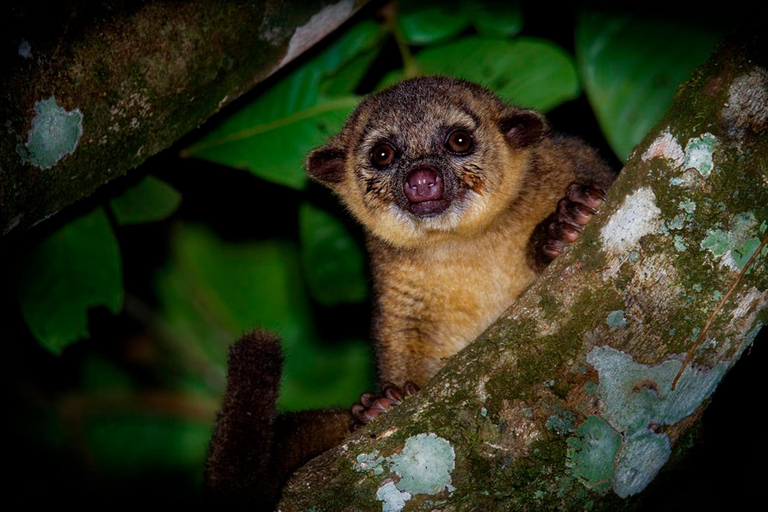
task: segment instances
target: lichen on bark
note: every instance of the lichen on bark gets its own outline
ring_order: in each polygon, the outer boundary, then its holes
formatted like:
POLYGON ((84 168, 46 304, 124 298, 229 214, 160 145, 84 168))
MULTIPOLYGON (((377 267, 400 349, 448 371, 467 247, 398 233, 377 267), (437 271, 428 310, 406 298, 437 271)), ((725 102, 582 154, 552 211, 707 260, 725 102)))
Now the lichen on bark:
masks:
POLYGON ((4 124, 0 136, 0 236, 32 226, 78 200, 167 147, 288 62, 351 16, 365 0, 312 1, 289 4, 280 0, 202 1, 177 3, 154 0, 143 2, 82 1, 66 2, 28 2, 10 7, 0 20, 0 41, 4 48, 19 48, 0 55, 0 118, 4 124))

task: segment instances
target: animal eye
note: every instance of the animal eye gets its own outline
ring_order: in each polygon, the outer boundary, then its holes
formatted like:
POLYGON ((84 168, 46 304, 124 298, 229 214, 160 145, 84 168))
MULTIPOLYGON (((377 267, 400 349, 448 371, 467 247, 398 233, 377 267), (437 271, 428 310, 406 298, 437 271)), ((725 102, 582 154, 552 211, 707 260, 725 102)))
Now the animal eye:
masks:
POLYGON ((395 151, 389 144, 380 144, 375 146, 371 154, 371 163, 378 168, 383 168, 391 164, 395 156, 395 151))
POLYGON ((474 143, 471 135, 467 131, 461 130, 454 130, 449 136, 446 143, 446 147, 449 151, 462 154, 467 153, 473 149, 474 143))

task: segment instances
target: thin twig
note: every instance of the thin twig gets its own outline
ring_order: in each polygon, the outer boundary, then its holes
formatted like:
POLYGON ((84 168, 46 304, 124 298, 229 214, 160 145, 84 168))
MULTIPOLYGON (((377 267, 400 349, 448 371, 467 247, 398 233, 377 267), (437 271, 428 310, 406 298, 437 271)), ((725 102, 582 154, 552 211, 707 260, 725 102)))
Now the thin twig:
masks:
POLYGON ((691 362, 696 348, 700 345, 704 338, 712 323, 723 307, 726 302, 736 289, 744 276, 768 242, 768 234, 762 240, 760 244, 742 269, 736 280, 731 286, 728 291, 723 297, 707 320, 703 328, 699 334, 696 340, 687 352, 686 357, 672 384, 671 390, 674 390, 678 381, 687 365, 691 362))

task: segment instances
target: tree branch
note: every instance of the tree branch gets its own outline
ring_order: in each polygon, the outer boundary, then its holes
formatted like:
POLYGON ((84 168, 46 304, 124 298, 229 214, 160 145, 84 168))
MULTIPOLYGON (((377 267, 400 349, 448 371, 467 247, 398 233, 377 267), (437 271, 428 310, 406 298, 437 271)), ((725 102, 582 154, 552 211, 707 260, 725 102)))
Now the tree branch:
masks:
POLYGON ((144 2, 80 1, 58 3, 30 0, 4 13, 0 33, 3 48, 18 48, 18 52, 5 52, 0 60, 0 118, 4 123, 0 137, 0 235, 34 225, 134 167, 171 144, 303 52, 350 17, 365 1, 348 0, 289 3, 278 0, 203 1, 180 3, 157 0, 144 2))

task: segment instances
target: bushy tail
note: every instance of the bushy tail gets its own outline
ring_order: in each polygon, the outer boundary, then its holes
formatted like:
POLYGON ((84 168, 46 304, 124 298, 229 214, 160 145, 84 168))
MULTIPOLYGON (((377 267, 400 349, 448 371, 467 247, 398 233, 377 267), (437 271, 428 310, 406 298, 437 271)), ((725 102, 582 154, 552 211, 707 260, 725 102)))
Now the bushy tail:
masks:
POLYGON ((248 505, 250 510, 275 510, 283 486, 293 471, 315 456, 336 445, 346 436, 350 417, 346 410, 324 410, 277 414, 276 406, 283 363, 283 358, 279 339, 270 333, 255 331, 246 334, 230 348, 228 359, 227 389, 210 444, 204 479, 204 484, 211 500, 218 505, 248 505))

